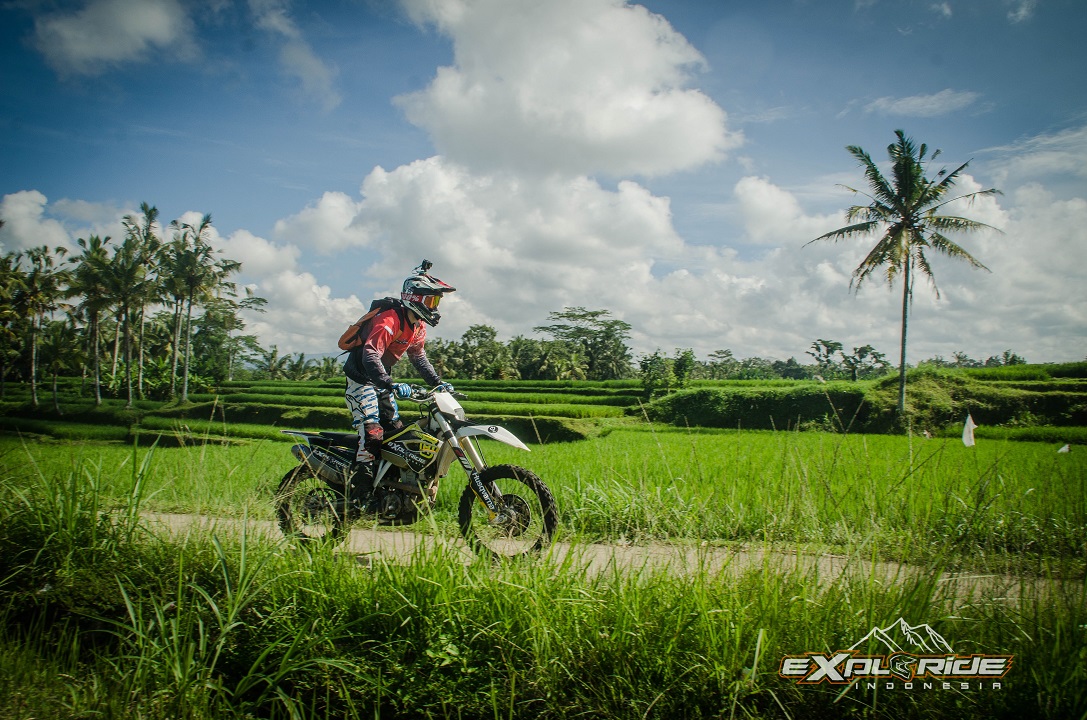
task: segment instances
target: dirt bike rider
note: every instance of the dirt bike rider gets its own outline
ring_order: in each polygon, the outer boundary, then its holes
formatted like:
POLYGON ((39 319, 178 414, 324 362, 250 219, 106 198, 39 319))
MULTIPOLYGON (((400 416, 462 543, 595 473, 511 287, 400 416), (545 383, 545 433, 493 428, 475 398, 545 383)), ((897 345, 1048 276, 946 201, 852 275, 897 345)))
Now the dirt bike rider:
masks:
POLYGON ((350 352, 343 369, 347 377, 345 400, 360 438, 356 459, 352 467, 347 495, 355 509, 362 509, 373 487, 375 467, 385 431, 394 432, 403 428, 395 399, 411 397, 411 388, 408 384, 394 382, 389 374, 393 366, 405 353, 428 387, 443 385, 451 391, 452 385, 443 383, 425 354, 426 325, 436 326, 441 318, 437 308, 443 295, 457 289, 428 274, 433 263, 424 260, 403 283, 400 301, 393 307, 378 314, 361 327, 364 342, 350 352))

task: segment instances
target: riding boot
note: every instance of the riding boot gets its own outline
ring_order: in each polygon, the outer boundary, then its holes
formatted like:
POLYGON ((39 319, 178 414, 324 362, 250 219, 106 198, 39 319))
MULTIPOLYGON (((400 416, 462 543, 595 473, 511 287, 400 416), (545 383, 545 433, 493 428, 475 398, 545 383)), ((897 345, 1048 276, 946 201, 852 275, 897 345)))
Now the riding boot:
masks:
POLYGON ((362 511, 370 497, 373 488, 374 476, 374 464, 372 460, 356 460, 352 466, 347 489, 347 497, 350 504, 355 510, 362 511))

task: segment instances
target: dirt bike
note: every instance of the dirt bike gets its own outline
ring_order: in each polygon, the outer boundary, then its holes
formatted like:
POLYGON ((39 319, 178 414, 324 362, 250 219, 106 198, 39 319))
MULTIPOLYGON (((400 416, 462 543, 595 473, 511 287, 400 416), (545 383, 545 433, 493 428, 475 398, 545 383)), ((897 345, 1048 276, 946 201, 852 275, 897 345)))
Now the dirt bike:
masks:
POLYGON ((469 423, 458 400, 466 395, 411 385, 413 399, 419 403, 422 418, 384 437, 374 475, 374 484, 364 508, 355 509, 346 497, 347 480, 360 441, 358 433, 283 431, 306 442, 292 446, 292 453, 301 463, 283 476, 276 497, 276 512, 280 528, 289 539, 339 541, 355 519, 370 518, 383 525, 409 525, 429 513, 435 502, 439 485, 456 459, 469 480, 460 498, 458 516, 460 531, 471 548, 481 554, 511 557, 537 552, 549 546, 557 523, 557 511, 551 490, 531 471, 515 465, 488 466, 478 446, 478 438, 490 438, 524 450, 530 450, 511 432, 500 426, 469 423))

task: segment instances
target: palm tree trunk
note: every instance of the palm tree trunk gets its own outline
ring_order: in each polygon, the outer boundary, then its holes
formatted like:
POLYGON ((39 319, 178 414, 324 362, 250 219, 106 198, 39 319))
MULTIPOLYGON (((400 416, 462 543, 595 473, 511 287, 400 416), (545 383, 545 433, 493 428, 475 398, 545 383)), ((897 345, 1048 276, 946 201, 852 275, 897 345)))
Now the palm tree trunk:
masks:
POLYGON ((185 324, 185 348, 181 402, 188 402, 188 389, 189 373, 191 354, 191 327, 192 299, 188 301, 185 324))
POLYGON ((132 408, 134 404, 131 366, 132 362, 132 334, 130 324, 130 314, 127 309, 124 312, 124 343, 126 390, 127 397, 126 408, 132 408))
POLYGON ((144 345, 145 323, 145 307, 141 305, 140 312, 140 321, 138 337, 138 355, 137 378, 137 392, 140 399, 144 399, 144 345))
POLYGON ((173 344, 171 352, 171 366, 170 387, 169 396, 172 401, 176 396, 176 384, 179 353, 181 337, 182 317, 182 301, 175 301, 174 320, 173 344))
POLYGON ((38 334, 39 318, 35 316, 31 321, 31 379, 32 405, 36 410, 39 406, 39 401, 37 393, 37 338, 38 334))
POLYGON ((117 368, 120 350, 120 337, 122 325, 122 321, 119 314, 115 328, 115 334, 113 348, 111 371, 111 376, 115 378, 117 373, 117 368))
POLYGON ((93 354, 93 364, 95 397, 95 406, 98 407, 102 404, 100 373, 100 329, 97 314, 92 318, 91 327, 93 354))
POLYGON ((906 381, 906 358, 908 315, 910 292, 910 284, 911 280, 910 273, 913 258, 908 258, 905 266, 904 275, 902 309, 899 380, 898 417, 904 417, 905 411, 906 381))
POLYGON ((58 416, 63 415, 59 405, 58 386, 58 371, 54 366, 52 378, 52 395, 54 408, 58 416))

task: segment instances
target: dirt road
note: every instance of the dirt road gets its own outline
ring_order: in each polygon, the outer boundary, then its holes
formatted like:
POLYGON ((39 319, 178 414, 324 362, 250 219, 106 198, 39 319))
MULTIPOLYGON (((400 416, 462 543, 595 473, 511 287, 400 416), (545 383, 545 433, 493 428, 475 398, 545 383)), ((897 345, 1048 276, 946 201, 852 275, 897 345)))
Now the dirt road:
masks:
MULTIPOLYGON (((580 544, 556 543, 543 560, 590 576, 609 570, 687 573, 704 572, 736 576, 755 569, 771 573, 801 572, 819 584, 830 584, 847 576, 887 585, 914 579, 932 571, 922 567, 834 554, 791 551, 754 545, 734 547, 682 544, 625 545, 592 543, 580 544)), ((379 529, 360 527, 353 530, 335 552, 355 557, 361 566, 370 567, 377 563, 407 564, 416 553, 429 547, 443 546, 450 556, 468 563, 474 559, 462 538, 418 533, 403 529, 379 529)), ((983 598, 987 601, 1016 603, 1025 582, 1035 587, 1045 580, 1027 580, 1000 574, 943 573, 936 580, 939 589, 966 602, 983 598)), ((276 541, 283 539, 273 521, 229 519, 183 514, 150 514, 145 516, 150 527, 173 536, 183 536, 188 533, 240 533, 243 527, 250 533, 276 541)))

